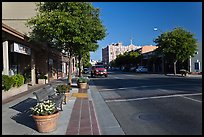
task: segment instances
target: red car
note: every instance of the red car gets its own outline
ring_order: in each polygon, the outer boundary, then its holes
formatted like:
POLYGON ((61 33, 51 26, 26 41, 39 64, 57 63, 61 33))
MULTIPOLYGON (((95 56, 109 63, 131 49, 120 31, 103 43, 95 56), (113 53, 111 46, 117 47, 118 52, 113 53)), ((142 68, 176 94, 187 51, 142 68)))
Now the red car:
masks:
POLYGON ((96 76, 103 76, 107 77, 108 75, 107 69, 102 65, 95 65, 97 66, 92 66, 91 73, 91 77, 96 76))

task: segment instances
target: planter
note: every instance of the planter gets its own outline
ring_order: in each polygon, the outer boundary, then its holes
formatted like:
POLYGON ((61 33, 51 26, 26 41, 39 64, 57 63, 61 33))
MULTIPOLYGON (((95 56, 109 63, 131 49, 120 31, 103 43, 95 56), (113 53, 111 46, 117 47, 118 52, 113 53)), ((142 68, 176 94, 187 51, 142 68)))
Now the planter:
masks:
POLYGON ((57 126, 57 122, 59 117, 59 112, 56 113, 51 115, 43 116, 38 116, 34 115, 32 116, 35 121, 37 128, 37 130, 41 133, 46 133, 51 132, 55 130, 56 130, 57 126))
POLYGON ((64 99, 65 105, 67 103, 70 97, 70 93, 68 92, 66 92, 65 95, 65 101, 64 99))
POLYGON ((13 87, 7 91, 2 91, 2 101, 16 95, 24 92, 28 90, 28 86, 29 85, 25 84, 19 87, 13 87))
POLYGON ((78 82, 79 88, 83 89, 87 89, 87 83, 79 83, 78 82))
POLYGON ((44 84, 48 83, 48 79, 38 79, 38 84, 44 84))

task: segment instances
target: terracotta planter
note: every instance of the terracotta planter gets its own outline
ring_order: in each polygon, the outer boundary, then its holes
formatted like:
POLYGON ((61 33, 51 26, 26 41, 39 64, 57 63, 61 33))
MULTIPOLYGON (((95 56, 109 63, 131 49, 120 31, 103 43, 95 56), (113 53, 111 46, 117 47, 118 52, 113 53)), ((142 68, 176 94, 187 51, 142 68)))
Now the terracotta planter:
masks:
POLYGON ((87 83, 77 83, 79 84, 79 88, 83 89, 87 89, 87 83))
POLYGON ((70 97, 70 93, 68 92, 66 92, 65 95, 65 101, 64 99, 65 105, 67 103, 70 97))
POLYGON ((46 133, 51 132, 55 130, 56 130, 57 126, 57 122, 59 117, 59 112, 56 113, 51 115, 43 116, 39 116, 33 115, 32 117, 34 118, 37 128, 37 130, 41 133, 46 133))

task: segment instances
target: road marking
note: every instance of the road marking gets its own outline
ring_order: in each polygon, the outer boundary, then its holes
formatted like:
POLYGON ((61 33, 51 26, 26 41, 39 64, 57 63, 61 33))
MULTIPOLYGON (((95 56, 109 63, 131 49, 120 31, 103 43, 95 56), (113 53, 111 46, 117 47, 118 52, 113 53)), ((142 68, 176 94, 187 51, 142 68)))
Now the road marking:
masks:
POLYGON ((202 101, 194 99, 187 97, 183 96, 183 98, 184 98, 195 101, 201 103, 202 103, 202 101))
POLYGON ((121 90, 124 89, 124 90, 128 88, 117 88, 121 90))
POLYGON ((124 75, 127 76, 136 76, 134 75, 124 75))
POLYGON ((132 89, 142 88, 146 88, 159 87, 164 87, 173 86, 186 85, 190 86, 193 85, 201 85, 199 84, 189 84, 191 85, 187 84, 169 84, 165 85, 159 85, 145 86, 129 87, 114 88, 105 89, 101 89, 98 91, 105 91, 118 90, 132 89))
POLYGON ((127 79, 125 78, 117 77, 113 77, 113 78, 118 79, 127 79))
MULTIPOLYGON (((188 97, 184 97, 186 96, 201 95, 203 94, 201 93, 196 93, 194 94, 182 94, 168 95, 164 96, 166 95, 162 96, 158 96, 146 97, 137 98, 133 99, 123 99, 109 100, 105 100, 105 102, 119 102, 134 101, 144 100, 151 99, 158 99, 163 98, 178 97, 183 97, 187 98, 188 97)), ((196 100, 190 98, 189 98, 187 99, 190 99, 194 101, 196 100)), ((197 100, 196 101, 201 103, 203 101, 199 101, 197 100)))

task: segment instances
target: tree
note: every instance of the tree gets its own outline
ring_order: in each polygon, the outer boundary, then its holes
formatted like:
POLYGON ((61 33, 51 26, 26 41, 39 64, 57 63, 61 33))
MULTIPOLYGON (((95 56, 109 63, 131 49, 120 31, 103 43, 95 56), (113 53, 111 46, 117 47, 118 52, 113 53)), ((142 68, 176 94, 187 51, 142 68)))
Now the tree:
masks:
POLYGON ((139 63, 139 58, 140 54, 139 52, 131 51, 130 52, 126 52, 123 54, 119 54, 112 64, 113 64, 118 67, 125 66, 129 68, 131 67, 131 65, 137 66, 136 65, 138 61, 139 63))
POLYGON ((159 53, 163 55, 164 55, 165 58, 172 61, 174 68, 174 76, 176 73, 176 65, 177 61, 179 61, 183 62, 191 57, 193 57, 197 48, 197 39, 194 38, 194 34, 191 33, 187 31, 182 28, 178 27, 173 30, 174 31, 166 32, 157 37, 154 42, 157 43, 158 48, 155 50, 159 53))
POLYGON ((88 67, 86 68, 91 67, 90 58, 90 52, 87 52, 87 53, 83 55, 82 59, 83 67, 88 67))
MULTIPOLYGON (((82 54, 83 51, 95 51, 98 47, 97 41, 102 39, 106 36, 105 31, 106 31, 99 17, 99 9, 94 8, 91 3, 87 2, 45 2, 37 4, 37 15, 34 17, 28 20, 28 25, 32 31, 30 35, 32 40, 36 40, 41 42, 45 42, 50 44, 50 46, 55 48, 62 52, 63 50, 68 53, 69 61, 69 66, 71 66, 72 60, 73 57, 82 54)), ((69 72, 68 79, 69 85, 71 82, 71 67, 69 67, 69 72)))

